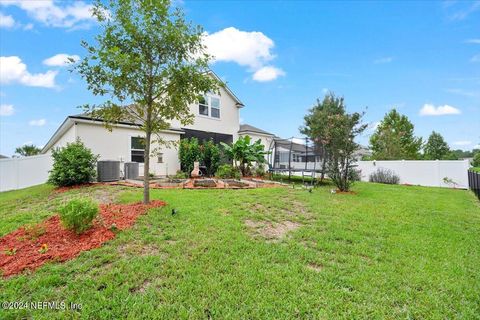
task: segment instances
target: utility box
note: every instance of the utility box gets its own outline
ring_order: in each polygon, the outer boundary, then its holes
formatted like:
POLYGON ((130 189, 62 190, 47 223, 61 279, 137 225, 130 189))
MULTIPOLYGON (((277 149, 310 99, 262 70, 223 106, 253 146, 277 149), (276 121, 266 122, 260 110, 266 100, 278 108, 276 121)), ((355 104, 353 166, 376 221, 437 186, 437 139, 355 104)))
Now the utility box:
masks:
POLYGON ((116 181, 120 180, 120 161, 112 160, 102 160, 97 162, 97 181, 102 182, 107 182, 116 181))
POLYGON ((137 162, 126 162, 124 165, 124 178, 127 179, 137 179, 139 176, 139 163, 137 162))

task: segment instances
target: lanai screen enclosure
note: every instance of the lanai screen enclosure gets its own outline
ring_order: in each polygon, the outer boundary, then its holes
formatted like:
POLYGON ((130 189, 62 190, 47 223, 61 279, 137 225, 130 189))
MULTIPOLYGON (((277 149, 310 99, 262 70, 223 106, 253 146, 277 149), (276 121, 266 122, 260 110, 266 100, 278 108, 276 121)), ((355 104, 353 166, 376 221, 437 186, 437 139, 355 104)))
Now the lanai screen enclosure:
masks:
POLYGON ((290 137, 292 138, 285 139, 277 138, 273 139, 269 147, 269 154, 268 158, 269 168, 269 172, 273 174, 286 175, 290 178, 292 175, 301 176, 303 180, 306 177, 311 177, 311 183, 313 184, 316 175, 322 173, 323 160, 321 147, 317 145, 308 138, 302 138, 290 137))

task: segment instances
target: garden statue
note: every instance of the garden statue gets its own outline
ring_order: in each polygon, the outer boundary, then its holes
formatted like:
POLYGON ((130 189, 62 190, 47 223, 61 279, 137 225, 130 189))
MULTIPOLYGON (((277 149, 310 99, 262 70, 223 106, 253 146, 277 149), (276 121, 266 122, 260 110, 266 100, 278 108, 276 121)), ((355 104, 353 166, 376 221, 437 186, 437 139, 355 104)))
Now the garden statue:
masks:
POLYGON ((194 178, 200 177, 200 175, 199 162, 194 162, 194 168, 191 173, 191 177, 194 178))

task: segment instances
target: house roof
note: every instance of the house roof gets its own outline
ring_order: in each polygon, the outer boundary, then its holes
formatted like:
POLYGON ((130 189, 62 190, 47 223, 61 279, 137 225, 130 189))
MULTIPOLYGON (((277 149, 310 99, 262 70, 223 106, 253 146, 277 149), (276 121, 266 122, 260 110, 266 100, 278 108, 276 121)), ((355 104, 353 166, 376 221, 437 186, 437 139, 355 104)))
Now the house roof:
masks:
POLYGON ((268 132, 253 126, 248 124, 241 124, 238 132, 241 133, 249 132, 262 134, 265 135, 274 136, 274 134, 268 132))
POLYGON ((5 159, 10 157, 7 156, 3 156, 5 155, 0 154, 0 159, 5 159))
POLYGON ((217 81, 221 82, 224 86, 223 87, 231 97, 235 100, 236 104, 236 106, 240 108, 245 106, 241 101, 233 92, 221 78, 214 72, 210 70, 210 71, 207 72, 218 80, 217 81))

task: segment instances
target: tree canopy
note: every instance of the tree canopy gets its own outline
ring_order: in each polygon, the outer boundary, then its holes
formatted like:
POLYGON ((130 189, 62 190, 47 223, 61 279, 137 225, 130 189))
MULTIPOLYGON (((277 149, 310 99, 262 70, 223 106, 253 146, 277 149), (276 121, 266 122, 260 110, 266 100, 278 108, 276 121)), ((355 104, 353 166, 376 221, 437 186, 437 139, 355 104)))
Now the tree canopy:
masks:
POLYGON ((372 152, 372 158, 378 160, 399 160, 401 159, 408 160, 420 159, 420 152, 422 145, 422 138, 414 136, 414 126, 405 115, 401 115, 396 109, 392 109, 389 113, 387 113, 373 134, 370 138, 370 145, 372 152))
POLYGON ((454 155, 450 155, 450 149, 448 145, 444 139, 442 135, 434 131, 433 131, 429 137, 424 147, 424 158, 430 160, 435 160, 450 159, 454 155))
POLYGON ((208 62, 212 59, 206 52, 202 40, 203 29, 185 21, 184 14, 180 9, 171 7, 169 0, 109 0, 106 5, 101 0, 95 3, 93 13, 100 24, 101 31, 96 37, 96 43, 92 45, 82 40, 82 45, 88 52, 75 69, 86 81, 89 89, 94 95, 101 96, 104 101, 97 105, 85 105, 85 110, 98 118, 103 119, 108 129, 112 130, 112 125, 120 121, 131 121, 139 124, 145 135, 144 172, 144 203, 149 202, 149 167, 152 141, 164 146, 169 142, 163 140, 160 133, 169 128, 172 120, 177 120, 183 125, 193 124, 194 116, 190 113, 189 105, 198 101, 199 96, 207 92, 218 91, 219 84, 215 78, 209 75, 208 62))
POLYGON ((39 148, 32 144, 28 144, 30 145, 24 145, 15 149, 15 153, 21 156, 29 156, 36 155, 40 154, 41 150, 41 148, 39 148))

